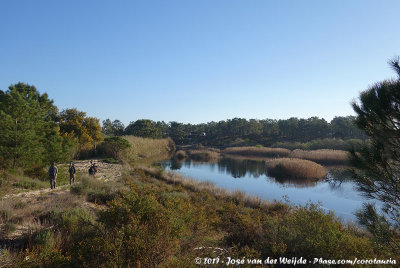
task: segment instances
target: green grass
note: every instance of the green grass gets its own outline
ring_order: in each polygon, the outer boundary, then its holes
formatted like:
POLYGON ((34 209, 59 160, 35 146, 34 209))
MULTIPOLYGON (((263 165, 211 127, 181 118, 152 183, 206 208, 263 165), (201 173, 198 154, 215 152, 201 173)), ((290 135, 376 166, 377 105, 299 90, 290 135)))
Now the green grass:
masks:
POLYGON ((12 184, 14 187, 19 188, 25 189, 34 190, 45 188, 50 188, 49 183, 37 179, 33 179, 26 177, 22 177, 17 181, 12 184))

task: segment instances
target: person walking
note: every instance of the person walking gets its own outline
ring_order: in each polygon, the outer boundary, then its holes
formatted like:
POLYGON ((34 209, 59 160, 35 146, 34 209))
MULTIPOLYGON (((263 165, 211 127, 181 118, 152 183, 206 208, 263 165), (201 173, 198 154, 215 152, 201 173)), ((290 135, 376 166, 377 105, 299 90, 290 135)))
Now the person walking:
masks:
POLYGON ((70 181, 70 186, 73 183, 75 183, 75 179, 76 169, 74 163, 71 162, 69 167, 70 181))
POLYGON ((56 180, 58 172, 58 167, 57 169, 56 164, 57 163, 53 162, 49 169, 49 176, 51 189, 55 189, 56 187, 56 180))

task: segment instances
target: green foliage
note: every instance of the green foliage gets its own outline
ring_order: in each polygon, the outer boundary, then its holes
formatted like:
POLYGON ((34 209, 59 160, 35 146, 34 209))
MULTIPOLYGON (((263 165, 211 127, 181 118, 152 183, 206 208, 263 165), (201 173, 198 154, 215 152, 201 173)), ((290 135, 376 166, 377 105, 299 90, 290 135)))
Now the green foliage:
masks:
POLYGON ((111 157, 115 159, 120 159, 120 153, 126 149, 130 148, 131 144, 126 139, 119 137, 108 137, 110 138, 105 138, 99 149, 100 150, 104 152, 106 156, 111 157))
POLYGON ((112 136, 119 136, 123 135, 124 131, 125 128, 123 123, 121 121, 117 120, 114 120, 112 123, 110 119, 107 119, 102 122, 102 132, 107 135, 112 136))
POLYGON ((95 178, 83 176, 79 184, 75 184, 71 186, 71 192, 78 195, 86 195, 89 202, 93 202, 101 204, 105 204, 106 202, 110 201, 119 193, 121 186, 114 182, 107 182, 95 179, 95 178))
MULTIPOLYGON (((400 132, 399 128, 400 116, 399 105, 400 107, 400 74, 398 80, 388 80, 377 83, 365 91, 361 93, 359 103, 353 103, 353 108, 357 114, 356 122, 359 127, 367 133, 372 143, 364 145, 358 154, 353 149, 351 152, 351 162, 355 168, 353 171, 353 175, 359 189, 368 197, 376 199, 383 203, 383 215, 379 216, 371 206, 367 206, 358 214, 361 223, 365 225, 375 236, 376 240, 391 247, 398 253, 400 252, 400 180, 400 132), (390 227, 393 231, 388 231, 390 227)), ((391 64, 395 71, 399 73, 400 69, 399 64, 399 59, 394 59, 391 64)))
POLYGON ((331 149, 336 150, 348 150, 352 148, 359 152, 363 140, 357 139, 352 139, 346 140, 334 138, 326 138, 324 139, 319 139, 313 140, 306 142, 277 142, 272 145, 272 147, 285 148, 291 150, 299 149, 306 150, 331 149))
POLYGON ((14 223, 10 222, 8 222, 3 226, 5 227, 3 227, 6 233, 11 233, 15 231, 16 231, 16 227, 14 223))
POLYGON ((94 149, 99 142, 103 140, 101 133, 101 127, 98 119, 93 117, 87 117, 85 112, 79 111, 76 109, 64 109, 59 115, 60 132, 62 136, 67 138, 70 143, 72 139, 77 147, 78 151, 82 151, 94 149))
POLYGON ((28 167, 33 164, 50 162, 65 159, 66 155, 62 143, 62 139, 58 133, 58 127, 55 121, 57 111, 57 107, 53 105, 53 101, 49 99, 47 94, 40 94, 34 86, 19 83, 11 86, 6 92, 0 91, 0 130, 0 155, 7 166, 20 167, 28 167))
POLYGON ((160 130, 156 127, 156 123, 154 121, 146 119, 141 119, 134 122, 132 122, 126 127, 125 131, 125 135, 131 135, 139 137, 150 138, 161 138, 162 136, 160 130))
POLYGON ((323 258, 350 258, 363 256, 368 259, 375 254, 368 239, 356 237, 346 230, 339 221, 334 218, 332 214, 325 214, 317 205, 309 205, 305 207, 298 207, 291 213, 286 213, 282 215, 275 215, 271 213, 260 213, 256 211, 242 208, 237 208, 231 204, 227 204, 224 208, 222 226, 227 229, 228 233, 226 240, 228 244, 240 245, 241 248, 246 246, 261 253, 263 258, 272 257, 276 258, 286 256, 286 257, 301 256, 308 259, 312 259, 316 256, 323 258))
POLYGON ((17 181, 12 184, 15 187, 19 188, 35 190, 36 189, 48 188, 49 187, 49 183, 35 179, 33 179, 26 177, 22 177, 17 181))

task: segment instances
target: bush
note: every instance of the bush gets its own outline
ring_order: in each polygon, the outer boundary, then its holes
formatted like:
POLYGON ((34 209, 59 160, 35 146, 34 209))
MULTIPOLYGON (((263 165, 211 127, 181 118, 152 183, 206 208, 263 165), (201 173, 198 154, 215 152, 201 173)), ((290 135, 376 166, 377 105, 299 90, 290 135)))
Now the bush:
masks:
POLYGON ((187 156, 186 152, 182 150, 178 150, 175 154, 174 157, 179 160, 181 160, 187 157, 187 156))
POLYGON ((95 178, 84 176, 79 184, 75 184, 71 186, 71 192, 78 195, 86 195, 89 202, 93 202, 101 204, 105 204, 107 201, 111 201, 119 192, 122 186, 118 185, 114 182, 107 182, 95 179, 95 178))
POLYGON ((6 233, 11 233, 15 231, 16 231, 16 227, 15 224, 11 223, 12 222, 8 222, 4 225, 4 229, 6 233))
POLYGON ((44 166, 34 165, 34 166, 24 171, 24 175, 25 175, 31 178, 42 180, 44 180, 48 178, 48 174, 47 171, 44 166))
POLYGON ((28 177, 24 177, 13 183, 12 185, 15 187, 19 188, 36 190, 37 189, 47 188, 49 187, 49 183, 35 179, 27 178, 28 177))

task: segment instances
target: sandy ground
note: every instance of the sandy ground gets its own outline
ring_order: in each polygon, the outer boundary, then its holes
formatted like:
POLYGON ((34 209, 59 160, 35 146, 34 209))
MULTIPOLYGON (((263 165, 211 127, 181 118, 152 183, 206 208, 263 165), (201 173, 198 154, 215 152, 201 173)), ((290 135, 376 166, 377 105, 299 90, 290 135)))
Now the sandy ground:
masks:
MULTIPOLYGON (((47 198, 61 198, 69 193, 69 185, 57 186, 54 190, 48 188, 28 191, 15 194, 9 194, 0 199, 0 201, 5 201, 9 199, 15 200, 26 203, 31 207, 39 205, 41 203, 45 204, 47 198)), ((121 177, 123 166, 119 164, 110 164, 94 160, 94 162, 98 168, 98 172, 96 173, 95 178, 106 181, 111 180, 115 180, 121 177)), ((5 224, 0 224, 0 241, 4 244, 10 244, 10 241, 17 240, 25 235, 32 226, 27 226, 15 224, 16 230, 10 233, 5 233, 3 226, 5 224)), ((83 160, 79 161, 73 161, 77 170, 77 176, 84 174, 87 174, 90 166, 90 160, 83 160)), ((93 210, 98 208, 98 205, 86 201, 80 197, 76 197, 77 199, 81 198, 80 202, 80 207, 82 207, 93 210)), ((5 246, 0 244, 0 249, 5 246)), ((64 166, 68 166, 67 164, 63 164, 64 166)), ((78 182, 79 184, 79 177, 78 182)))

